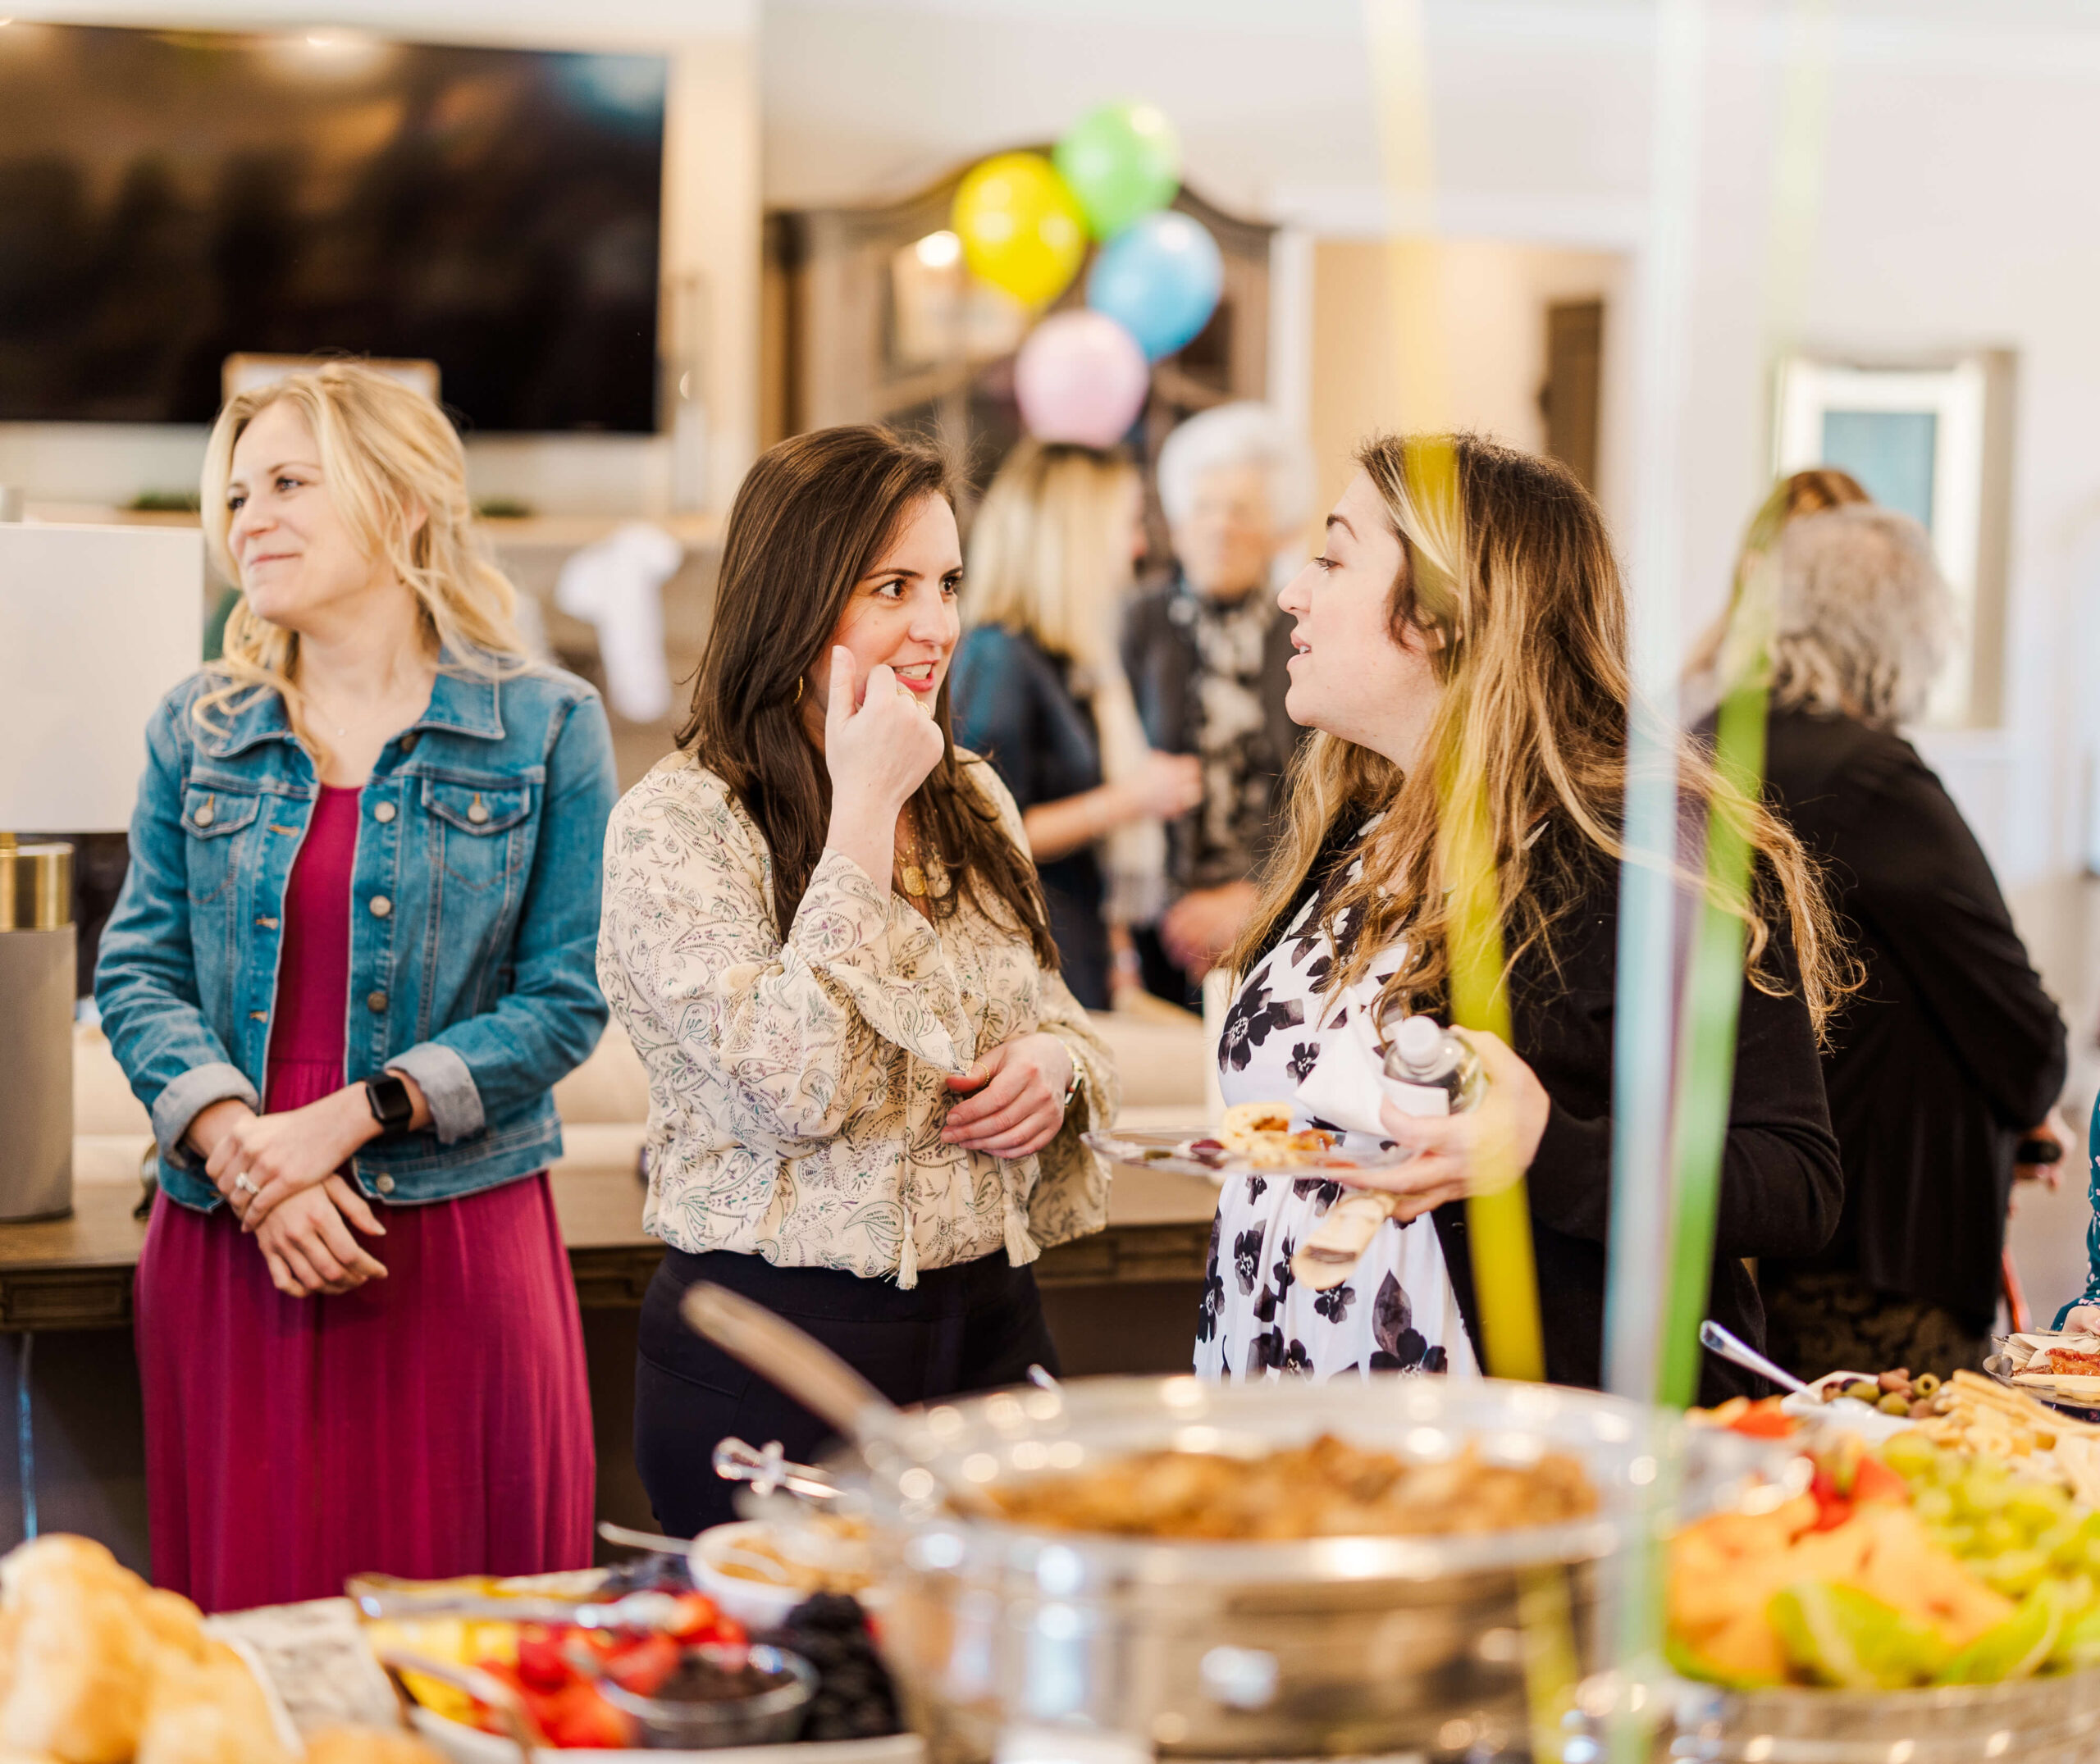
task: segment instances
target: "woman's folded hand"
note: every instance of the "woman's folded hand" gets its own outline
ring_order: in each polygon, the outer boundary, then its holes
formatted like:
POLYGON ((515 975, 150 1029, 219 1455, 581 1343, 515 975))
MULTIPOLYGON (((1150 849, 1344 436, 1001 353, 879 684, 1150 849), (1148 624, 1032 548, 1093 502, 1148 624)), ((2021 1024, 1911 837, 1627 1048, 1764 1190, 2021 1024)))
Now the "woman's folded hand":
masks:
POLYGON ((975 1092, 952 1106, 942 1133, 943 1141, 1006 1160, 1026 1156, 1045 1146, 1063 1125, 1065 1095, 1074 1070, 1072 1056, 1064 1043, 1051 1033, 1037 1032, 1002 1042, 980 1056, 970 1072, 947 1079, 951 1090, 975 1092))

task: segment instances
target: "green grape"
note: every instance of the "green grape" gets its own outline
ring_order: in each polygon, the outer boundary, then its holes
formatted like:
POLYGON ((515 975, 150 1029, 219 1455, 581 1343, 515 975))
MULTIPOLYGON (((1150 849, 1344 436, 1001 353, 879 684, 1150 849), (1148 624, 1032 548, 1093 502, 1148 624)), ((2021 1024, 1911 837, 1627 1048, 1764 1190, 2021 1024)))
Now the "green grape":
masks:
POLYGON ((1993 1558, 1977 1566, 1983 1579, 1996 1590, 2011 1598, 2021 1598, 2041 1584, 2049 1566, 2047 1557, 2032 1548, 2013 1548, 1995 1555, 1993 1558))
POLYGON ((2024 1547, 2025 1538, 2017 1525, 2002 1514, 1994 1514, 1980 1520, 1976 1528, 1977 1549, 1981 1554, 1997 1556, 2024 1547))
POLYGON ((1972 1525, 1956 1523, 1936 1528, 1935 1534, 1941 1545, 1957 1558, 1965 1558, 1974 1554, 1977 1548, 1977 1529, 1972 1525))
POLYGON ((2048 1557, 2053 1568, 2075 1572, 2084 1566, 2087 1540, 2078 1522, 2066 1516, 2036 1535, 2033 1547, 2048 1557))
MULTIPOLYGON (((1947 1488, 1929 1485, 1917 1490, 1913 1497, 1913 1506, 1920 1520, 1929 1527, 1942 1527, 1952 1520, 1956 1509, 1955 1497, 1947 1488)), ((2085 1540, 2080 1536, 2076 1541, 2081 1551, 2085 1540)))
POLYGON ((2005 1515, 2031 1536, 2037 1536, 2066 1517, 2070 1506, 2067 1497, 2059 1490, 2039 1484, 2015 1484, 2004 1508, 2005 1515))
POLYGON ((2008 1478, 1979 1464, 1954 1487, 1957 1506, 1966 1515, 1980 1520, 2002 1513, 2012 1498, 2013 1492, 2008 1478))
POLYGON ((1937 1468, 1941 1454, 1933 1443, 1914 1431, 1898 1434, 1879 1448, 1883 1461, 1892 1470, 1911 1481, 1931 1476, 1937 1468))

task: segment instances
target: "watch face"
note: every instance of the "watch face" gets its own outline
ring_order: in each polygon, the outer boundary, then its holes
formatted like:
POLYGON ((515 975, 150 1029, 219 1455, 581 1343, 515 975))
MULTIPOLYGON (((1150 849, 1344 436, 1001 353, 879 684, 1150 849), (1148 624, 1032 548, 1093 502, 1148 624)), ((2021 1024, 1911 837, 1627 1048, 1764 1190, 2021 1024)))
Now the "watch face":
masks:
POLYGON ((413 1108, 404 1082, 398 1077, 390 1074, 368 1081, 368 1090, 375 1116, 387 1131, 398 1131, 406 1127, 413 1117, 413 1108))

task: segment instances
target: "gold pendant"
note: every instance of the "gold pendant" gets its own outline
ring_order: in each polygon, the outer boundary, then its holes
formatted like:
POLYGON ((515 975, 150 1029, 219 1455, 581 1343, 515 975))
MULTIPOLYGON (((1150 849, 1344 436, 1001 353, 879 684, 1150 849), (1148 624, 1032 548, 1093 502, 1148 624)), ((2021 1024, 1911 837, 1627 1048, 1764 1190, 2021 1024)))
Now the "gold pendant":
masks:
POLYGON ((900 877, 906 893, 913 896, 924 896, 928 892, 925 875, 915 863, 906 863, 900 868, 900 877))

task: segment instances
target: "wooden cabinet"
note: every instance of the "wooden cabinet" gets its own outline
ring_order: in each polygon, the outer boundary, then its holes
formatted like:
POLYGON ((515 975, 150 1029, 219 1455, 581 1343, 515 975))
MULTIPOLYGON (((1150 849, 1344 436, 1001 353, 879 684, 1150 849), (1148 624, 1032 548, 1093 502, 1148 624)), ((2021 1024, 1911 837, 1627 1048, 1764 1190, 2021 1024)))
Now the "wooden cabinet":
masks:
MULTIPOLYGON (((1012 358, 1031 317, 1003 296, 973 283, 956 257, 947 226, 952 198, 967 166, 911 198, 887 206, 774 212, 766 221, 761 356, 761 440, 766 444, 815 427, 873 421, 943 438, 965 462, 973 485, 980 488, 1021 431, 1012 394, 1012 358)), ((1148 403, 1132 438, 1149 466, 1166 433, 1185 416, 1226 400, 1263 397, 1267 384, 1271 226, 1230 216, 1185 188, 1174 205, 1202 221, 1217 239, 1225 261, 1225 292, 1210 325, 1180 353, 1154 365, 1148 403)), ((1057 306, 1084 304, 1084 269, 1057 306)))

